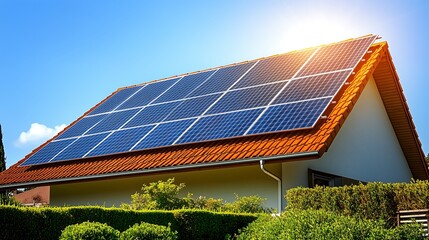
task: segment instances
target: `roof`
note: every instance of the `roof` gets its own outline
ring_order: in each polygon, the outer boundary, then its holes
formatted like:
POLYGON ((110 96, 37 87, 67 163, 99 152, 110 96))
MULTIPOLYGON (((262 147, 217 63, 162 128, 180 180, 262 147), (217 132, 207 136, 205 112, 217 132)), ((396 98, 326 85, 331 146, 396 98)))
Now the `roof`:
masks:
MULTIPOLYGON (((20 166, 31 154, 0 174, 0 188, 9 188, 34 185, 51 184, 82 180, 122 177, 127 175, 156 173, 168 171, 175 171, 244 164, 255 164, 264 159, 270 162, 289 161, 295 161, 320 158, 328 149, 357 101, 368 81, 373 75, 391 122, 414 178, 419 179, 429 179, 429 174, 419 139, 414 125, 386 42, 374 43, 365 56, 366 60, 361 62, 347 81, 348 86, 340 91, 335 100, 337 103, 327 111, 329 115, 312 129, 274 133, 182 145, 91 158, 74 161, 62 162, 31 166, 20 166)), ((98 105, 86 113, 95 109, 98 105)))
POLYGON ((50 200, 50 187, 48 186, 40 186, 42 187, 37 187, 33 189, 28 190, 18 194, 14 195, 14 198, 22 204, 26 205, 43 204, 49 204, 50 200))

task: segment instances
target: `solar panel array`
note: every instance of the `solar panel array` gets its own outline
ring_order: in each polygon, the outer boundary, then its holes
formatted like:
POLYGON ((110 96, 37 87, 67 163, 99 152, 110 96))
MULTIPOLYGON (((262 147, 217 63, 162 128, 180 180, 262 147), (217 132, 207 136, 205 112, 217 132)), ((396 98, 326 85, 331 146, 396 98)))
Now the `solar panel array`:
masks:
POLYGON ((174 78, 126 88, 119 90, 53 140, 32 155, 21 165, 26 166, 147 149, 153 148, 249 135, 309 128, 313 127, 369 48, 377 36, 370 35, 365 37, 328 45, 302 50, 262 59, 174 78))

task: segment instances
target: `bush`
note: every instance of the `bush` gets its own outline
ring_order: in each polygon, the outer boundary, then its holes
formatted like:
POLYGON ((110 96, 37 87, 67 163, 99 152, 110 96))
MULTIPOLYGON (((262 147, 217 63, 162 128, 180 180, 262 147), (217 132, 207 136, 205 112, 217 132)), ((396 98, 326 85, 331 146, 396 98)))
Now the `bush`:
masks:
POLYGON ((134 224, 144 222, 165 226, 171 226, 172 231, 177 231, 180 239, 221 239, 228 234, 233 234, 256 219, 257 215, 249 214, 218 213, 200 210, 150 211, 137 211, 114 208, 92 207, 68 207, 56 208, 52 207, 42 208, 32 208, 0 205, 0 240, 5 239, 26 239, 41 240, 58 239, 63 229, 69 225, 80 223, 87 221, 104 223, 120 231, 124 231, 134 224))
POLYGON ((167 227, 148 223, 143 222, 140 224, 136 224, 130 228, 125 231, 121 233, 120 238, 122 240, 133 240, 137 239, 154 240, 173 240, 177 239, 177 231, 171 231, 170 226, 167 227))
POLYGON ((256 195, 251 196, 247 196, 239 197, 236 193, 235 197, 236 199, 235 201, 231 203, 227 203, 225 206, 226 210, 228 211, 240 213, 266 213, 271 212, 273 211, 263 207, 263 203, 267 200, 266 199, 256 195))
POLYGON ((288 203, 287 209, 296 209, 300 210, 311 209, 321 209, 357 218, 374 220, 381 219, 386 222, 387 226, 391 227, 396 224, 396 215, 397 211, 401 210, 424 209, 429 208, 429 181, 414 181, 410 183, 397 183, 393 184, 379 183, 372 183, 355 185, 351 186, 335 187, 297 188, 289 190, 286 195, 286 199, 288 203))
POLYGON ((294 210, 288 210, 279 217, 262 216, 243 230, 236 238, 239 239, 374 239, 389 239, 393 240, 398 239, 424 239, 419 225, 407 225, 400 228, 386 229, 383 221, 366 220, 349 217, 322 210, 306 210, 302 211, 294 210))
POLYGON ((104 224, 97 222, 91 222, 87 221, 79 224, 69 225, 63 230, 61 235, 59 239, 62 240, 101 240, 99 239, 108 240, 118 240, 120 232, 117 230, 111 227, 106 224, 104 224))

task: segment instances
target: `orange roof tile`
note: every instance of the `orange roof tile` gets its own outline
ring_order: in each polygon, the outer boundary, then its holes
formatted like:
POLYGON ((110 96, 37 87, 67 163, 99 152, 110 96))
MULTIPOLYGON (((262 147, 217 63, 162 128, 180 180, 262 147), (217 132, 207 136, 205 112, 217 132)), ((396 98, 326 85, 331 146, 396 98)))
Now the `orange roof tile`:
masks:
POLYGON ((266 134, 182 145, 99 157, 35 166, 19 166, 28 156, 0 174, 0 188, 27 186, 94 178, 104 178, 123 175, 136 174, 216 166, 225 164, 247 164, 253 162, 257 163, 259 159, 294 160, 319 158, 328 149, 370 78, 374 77, 388 114, 414 177, 418 179, 428 179, 429 175, 422 150, 400 84, 389 53, 387 42, 373 44, 365 57, 366 61, 359 64, 348 80, 349 84, 337 97, 336 102, 326 119, 321 120, 313 129, 266 134))

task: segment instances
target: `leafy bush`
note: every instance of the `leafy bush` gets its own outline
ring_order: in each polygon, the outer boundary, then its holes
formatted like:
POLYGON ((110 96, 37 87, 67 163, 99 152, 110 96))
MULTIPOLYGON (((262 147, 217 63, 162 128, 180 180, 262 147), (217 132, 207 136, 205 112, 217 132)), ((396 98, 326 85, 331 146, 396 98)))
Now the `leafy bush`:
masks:
POLYGON ((256 195, 250 196, 243 196, 241 197, 236 194, 235 196, 236 200, 235 201, 231 203, 227 203, 225 207, 228 211, 240 213, 266 213, 270 212, 270 210, 266 208, 263 207, 263 203, 267 200, 266 199, 256 195))
POLYGON ((111 227, 106 224, 104 224, 97 222, 91 222, 87 221, 79 224, 69 225, 63 230, 61 235, 59 239, 62 240, 101 240, 99 239, 108 240, 118 240, 120 232, 117 230, 111 227))
POLYGON ((374 239, 372 240, 381 239, 424 239, 419 225, 411 224, 398 228, 386 229, 383 221, 368 220, 349 217, 322 210, 305 210, 301 211, 295 210, 288 210, 279 217, 273 217, 264 215, 244 229, 236 238, 239 239, 374 239))
POLYGON ((388 226, 393 227, 396 223, 396 215, 397 211, 401 210, 422 209, 429 208, 429 181, 414 181, 410 183, 397 183, 393 184, 381 183, 372 183, 355 185, 351 186, 335 187, 297 188, 288 190, 286 197, 288 204, 287 208, 300 210, 311 209, 322 209, 349 216, 365 219, 371 219, 375 220, 380 219, 384 220, 388 226))
POLYGON ((140 224, 136 224, 125 231, 121 233, 120 238, 122 240, 133 240, 137 239, 156 240, 173 240, 177 239, 177 231, 171 231, 170 226, 167 227, 148 223, 143 222, 140 224))
POLYGON ((201 196, 196 199, 192 198, 193 194, 189 193, 186 197, 182 198, 178 197, 180 191, 186 186, 183 182, 178 185, 174 184, 174 178, 171 178, 166 181, 159 180, 148 185, 144 184, 142 188, 142 193, 136 193, 131 196, 131 204, 127 204, 125 203, 121 204, 121 208, 126 209, 143 210, 141 209, 152 210, 170 210, 187 208, 188 209, 202 209, 212 211, 227 211, 239 213, 261 213, 270 212, 272 211, 262 206, 266 200, 266 199, 256 195, 252 196, 244 196, 240 197, 236 195, 236 200, 231 203, 227 203, 222 199, 207 198, 203 196, 201 196))
POLYGON ((41 240, 58 239, 63 229, 69 225, 80 223, 87 221, 105 223, 120 231, 124 231, 134 224, 144 222, 165 226, 171 226, 171 231, 177 231, 180 239, 222 239, 227 234, 233 234, 256 219, 256 215, 250 214, 218 213, 200 210, 150 211, 137 211, 114 208, 92 207, 66 207, 56 208, 52 207, 42 208, 32 208, 0 205, 0 240, 5 239, 26 239, 41 240))

